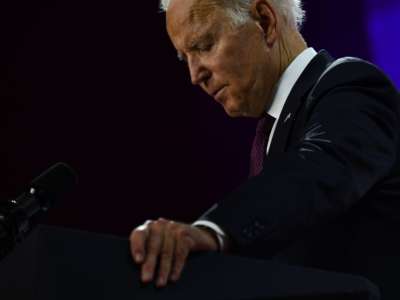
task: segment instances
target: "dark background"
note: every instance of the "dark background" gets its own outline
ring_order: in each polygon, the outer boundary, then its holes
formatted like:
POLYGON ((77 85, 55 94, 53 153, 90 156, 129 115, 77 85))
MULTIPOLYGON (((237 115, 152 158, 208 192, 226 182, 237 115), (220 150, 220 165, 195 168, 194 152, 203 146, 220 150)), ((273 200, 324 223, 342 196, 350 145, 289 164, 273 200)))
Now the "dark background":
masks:
MULTIPOLYGON (((248 159, 255 124, 254 120, 230 119, 219 105, 196 87, 191 86, 186 66, 178 61, 166 33, 163 14, 159 13, 157 1, 91 1, 75 0, 27 1, 18 0, 1 3, 0 8, 0 183, 0 200, 10 199, 19 194, 32 178, 57 161, 64 161, 74 167, 79 174, 79 187, 54 208, 44 222, 58 225, 127 236, 131 229, 149 218, 163 217, 188 222, 193 221, 209 207, 242 182, 247 177, 248 159)), ((303 31, 306 41, 317 50, 324 48, 337 57, 347 55, 357 56, 377 63, 369 33, 368 19, 372 8, 376 11, 376 4, 368 7, 368 1, 308 0, 305 4, 307 19, 303 31)), ((389 5, 395 1, 383 1, 381 5, 389 5)), ((399 66, 399 60, 390 63, 399 66)), ((397 28, 387 28, 394 33, 397 28)))

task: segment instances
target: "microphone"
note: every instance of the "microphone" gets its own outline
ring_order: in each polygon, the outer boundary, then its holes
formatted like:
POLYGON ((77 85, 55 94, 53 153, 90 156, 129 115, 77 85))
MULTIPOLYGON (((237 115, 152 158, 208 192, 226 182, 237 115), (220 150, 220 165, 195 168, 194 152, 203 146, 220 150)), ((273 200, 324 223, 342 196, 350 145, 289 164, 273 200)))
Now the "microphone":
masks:
POLYGON ((65 163, 59 162, 48 169, 32 181, 26 191, 14 200, 0 202, 0 259, 12 251, 16 244, 24 239, 35 226, 35 220, 41 213, 45 212, 54 205, 59 198, 66 192, 72 189, 77 183, 77 176, 74 170, 65 163))

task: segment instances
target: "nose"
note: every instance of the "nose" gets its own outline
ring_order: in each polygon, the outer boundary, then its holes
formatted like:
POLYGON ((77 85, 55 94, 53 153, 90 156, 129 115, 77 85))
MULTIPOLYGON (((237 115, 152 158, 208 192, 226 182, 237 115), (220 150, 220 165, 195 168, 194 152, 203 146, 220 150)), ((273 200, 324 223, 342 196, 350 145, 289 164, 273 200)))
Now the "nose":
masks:
POLYGON ((211 74, 210 70, 208 70, 199 58, 193 56, 188 59, 188 65, 192 84, 195 85, 199 85, 203 82, 207 81, 211 74))

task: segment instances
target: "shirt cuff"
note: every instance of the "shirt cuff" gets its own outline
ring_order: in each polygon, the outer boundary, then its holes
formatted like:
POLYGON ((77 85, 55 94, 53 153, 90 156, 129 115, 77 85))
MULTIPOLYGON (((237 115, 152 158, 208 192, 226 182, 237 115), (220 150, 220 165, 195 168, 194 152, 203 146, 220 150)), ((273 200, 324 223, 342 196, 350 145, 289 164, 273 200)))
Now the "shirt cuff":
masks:
POLYGON ((210 221, 204 220, 199 220, 192 223, 192 226, 203 226, 208 228, 212 230, 216 233, 216 235, 218 242, 220 251, 222 252, 224 248, 224 241, 226 237, 226 235, 222 229, 216 224, 210 221))

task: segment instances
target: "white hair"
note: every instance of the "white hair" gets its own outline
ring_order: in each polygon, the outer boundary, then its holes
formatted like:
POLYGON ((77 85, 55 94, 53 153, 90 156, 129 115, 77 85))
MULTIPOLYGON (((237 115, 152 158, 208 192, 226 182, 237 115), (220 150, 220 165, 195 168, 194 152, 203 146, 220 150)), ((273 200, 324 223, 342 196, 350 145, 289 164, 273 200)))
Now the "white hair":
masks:
MULTIPOLYGON (((304 21, 305 17, 305 12, 302 7, 302 0, 270 0, 280 11, 282 15, 286 18, 290 25, 300 29, 304 21)), ((223 4, 227 9, 227 14, 232 20, 234 25, 242 25, 250 20, 250 14, 249 14, 251 3, 252 5, 253 0, 230 0, 226 1, 222 0, 223 4)), ((170 4, 171 0, 160 0, 160 7, 162 11, 166 12, 170 4)))

